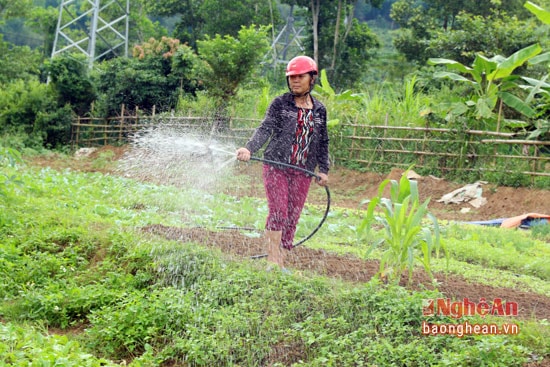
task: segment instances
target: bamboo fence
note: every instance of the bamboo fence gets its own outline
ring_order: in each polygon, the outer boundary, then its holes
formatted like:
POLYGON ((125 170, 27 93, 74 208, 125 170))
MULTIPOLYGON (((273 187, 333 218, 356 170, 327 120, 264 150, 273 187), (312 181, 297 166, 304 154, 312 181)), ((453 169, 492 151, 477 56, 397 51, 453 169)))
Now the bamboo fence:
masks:
MULTIPOLYGON (((396 167, 407 168, 414 164, 415 169, 439 167, 442 177, 453 171, 474 171, 495 172, 526 175, 532 180, 536 177, 550 177, 550 141, 520 139, 516 134, 475 130, 457 130, 442 128, 397 126, 379 126, 356 124, 343 124, 336 135, 331 137, 331 160, 336 164, 345 163, 352 164, 367 170, 382 167, 389 169, 396 167)), ((161 124, 193 128, 211 128, 214 124, 212 117, 181 116, 140 116, 137 110, 133 116, 127 116, 123 108, 119 117, 105 118, 79 117, 72 123, 72 148, 108 145, 123 145, 129 142, 133 134, 144 128, 151 128, 161 124)), ((253 128, 240 126, 258 125, 261 120, 251 119, 231 118, 223 129, 216 131, 216 138, 229 139, 236 144, 244 144, 253 132, 253 128)))
POLYGON ((337 138, 348 143, 340 145, 350 147, 340 160, 362 164, 367 170, 374 165, 408 168, 411 164, 418 168, 438 166, 444 176, 448 171, 480 171, 527 175, 533 178, 537 176, 550 177, 550 141, 518 139, 518 134, 477 130, 458 130, 442 128, 348 124, 346 132, 337 138))

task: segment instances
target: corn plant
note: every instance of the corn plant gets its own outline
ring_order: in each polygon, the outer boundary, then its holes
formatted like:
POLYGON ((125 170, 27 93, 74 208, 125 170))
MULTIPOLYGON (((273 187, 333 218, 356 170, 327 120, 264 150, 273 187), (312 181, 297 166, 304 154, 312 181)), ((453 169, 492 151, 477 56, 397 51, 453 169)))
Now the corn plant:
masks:
POLYGON ((406 170, 399 181, 387 179, 380 184, 377 196, 368 201, 367 212, 358 229, 358 235, 363 238, 370 235, 373 224, 378 223, 382 224, 384 228, 384 234, 382 238, 371 245, 370 252, 382 244, 387 245, 383 248, 380 263, 379 277, 383 280, 390 282, 398 283, 404 271, 408 268, 409 283, 412 279, 412 275, 415 263, 420 263, 433 280, 430 264, 433 252, 438 258, 441 248, 447 253, 441 240, 437 219, 428 210, 429 199, 421 204, 419 198, 417 181, 408 179, 406 170), (430 218, 433 230, 423 224, 423 220, 426 216, 430 218), (390 198, 384 198, 383 193, 387 185, 390 185, 390 198))

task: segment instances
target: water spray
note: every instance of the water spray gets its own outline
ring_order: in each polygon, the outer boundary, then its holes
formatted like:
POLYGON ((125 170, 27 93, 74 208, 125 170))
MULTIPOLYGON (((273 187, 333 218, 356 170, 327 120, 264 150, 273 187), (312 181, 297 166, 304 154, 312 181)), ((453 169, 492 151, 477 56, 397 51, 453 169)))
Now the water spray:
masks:
MULTIPOLYGON (((218 177, 228 165, 236 161, 235 147, 230 144, 223 144, 210 134, 209 136, 203 132, 167 125, 162 125, 143 130, 133 136, 134 149, 126 154, 121 163, 120 168, 126 176, 150 180, 164 184, 185 185, 204 189, 216 184, 218 177), (210 172, 214 174, 205 175, 204 172, 210 172)), ((303 172, 319 180, 319 176, 313 172, 297 166, 256 157, 250 157, 251 160, 278 166, 282 166, 303 172)), ((330 208, 330 192, 328 186, 324 186, 327 198, 326 210, 320 222, 312 232, 292 247, 296 247, 308 240, 319 230, 327 218, 330 208)), ((267 254, 252 256, 252 258, 260 258, 267 257, 267 254)), ((223 229, 236 229, 225 227, 223 229)))

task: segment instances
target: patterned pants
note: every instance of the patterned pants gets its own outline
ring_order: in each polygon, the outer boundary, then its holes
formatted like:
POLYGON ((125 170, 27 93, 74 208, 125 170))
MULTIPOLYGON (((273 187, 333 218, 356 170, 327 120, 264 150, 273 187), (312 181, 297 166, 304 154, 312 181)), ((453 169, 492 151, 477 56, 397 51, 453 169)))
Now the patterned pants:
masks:
POLYGON ((282 231, 282 246, 288 250, 292 249, 294 237, 299 219, 307 197, 311 182, 311 177, 301 171, 290 169, 280 169, 268 164, 264 164, 263 169, 263 177, 269 211, 266 223, 266 229, 273 231, 282 231))

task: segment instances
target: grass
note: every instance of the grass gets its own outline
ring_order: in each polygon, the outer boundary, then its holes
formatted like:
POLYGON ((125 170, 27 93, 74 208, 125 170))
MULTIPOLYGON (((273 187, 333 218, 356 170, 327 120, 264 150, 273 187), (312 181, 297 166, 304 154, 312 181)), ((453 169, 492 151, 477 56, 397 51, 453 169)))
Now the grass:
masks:
MULTIPOLYGON (((220 252, 192 243, 174 242, 142 235, 134 229, 150 224, 173 226, 212 226, 223 224, 262 226, 266 210, 262 200, 171 186, 161 186, 109 175, 3 165, 1 172, 21 183, 3 185, 0 200, 0 347, 1 363, 20 365, 32 363, 74 365, 116 365, 157 366, 164 364, 202 366, 254 366, 261 365, 338 366, 401 365, 464 366, 497 365, 520 366, 535 357, 548 356, 548 326, 545 320, 521 321, 522 333, 517 337, 504 336, 426 337, 421 335, 422 300, 438 297, 434 291, 414 292, 401 287, 383 285, 375 280, 362 284, 352 284, 303 272, 287 275, 277 272, 265 272, 263 261, 232 261, 220 252)), ((450 270, 486 280, 489 273, 504 284, 523 289, 531 282, 531 288, 549 289, 545 266, 532 266, 543 259, 548 264, 548 244, 516 232, 496 233, 464 227, 449 227, 442 237, 453 247, 450 270), (498 252, 482 252, 466 259, 471 249, 489 244, 498 252)), ((355 229, 364 214, 360 211, 334 208, 326 224, 307 246, 364 256, 369 244, 356 241, 355 229)), ((309 205, 297 236, 305 235, 317 223, 324 208, 309 205)), ((456 322, 440 315, 437 322, 456 322)))

